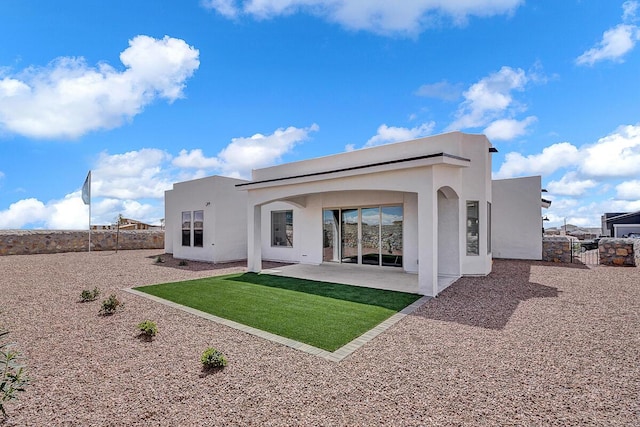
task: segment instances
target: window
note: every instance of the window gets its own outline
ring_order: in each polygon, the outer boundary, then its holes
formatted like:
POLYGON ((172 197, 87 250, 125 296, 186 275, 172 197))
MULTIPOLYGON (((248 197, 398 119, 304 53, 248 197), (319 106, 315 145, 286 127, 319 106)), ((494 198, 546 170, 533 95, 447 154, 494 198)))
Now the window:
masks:
POLYGON ((293 247, 293 210, 287 210, 285 211, 271 211, 271 245, 276 246, 293 247))
POLYGON ((479 255, 479 201, 467 201, 466 204, 467 215, 466 243, 467 248, 466 251, 467 255, 479 255))
POLYGON ((200 210, 191 212, 187 211, 182 212, 182 246, 186 246, 203 247, 204 211, 200 210), (192 238, 192 230, 193 232, 193 241, 192 238))
POLYGON ((491 253, 491 223, 491 203, 487 201, 487 254, 491 253))
POLYGON ((194 229, 193 244, 194 247, 203 247, 203 231, 204 215, 204 211, 201 210, 193 212, 194 217, 193 228, 194 229))
POLYGON ((182 246, 191 246, 191 212, 182 212, 182 246))

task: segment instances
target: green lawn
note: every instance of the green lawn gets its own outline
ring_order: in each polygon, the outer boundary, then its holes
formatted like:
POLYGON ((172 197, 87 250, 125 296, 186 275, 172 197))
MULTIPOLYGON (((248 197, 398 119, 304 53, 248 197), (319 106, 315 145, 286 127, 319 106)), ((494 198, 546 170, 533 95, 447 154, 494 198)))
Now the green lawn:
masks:
POLYGON ((418 294, 412 294, 262 274, 244 273, 180 282, 138 287, 137 290, 243 324, 311 345, 329 351, 334 351, 420 298, 418 294))

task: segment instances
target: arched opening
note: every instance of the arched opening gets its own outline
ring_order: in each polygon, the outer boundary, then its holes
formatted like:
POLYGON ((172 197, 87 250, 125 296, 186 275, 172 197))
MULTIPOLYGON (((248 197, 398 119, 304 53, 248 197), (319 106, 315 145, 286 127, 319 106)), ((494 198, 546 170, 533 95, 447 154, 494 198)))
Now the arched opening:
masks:
POLYGON ((450 187, 442 187, 437 191, 438 227, 438 272, 439 290, 442 290, 460 276, 461 266, 460 257, 459 220, 459 198, 456 192, 450 187))

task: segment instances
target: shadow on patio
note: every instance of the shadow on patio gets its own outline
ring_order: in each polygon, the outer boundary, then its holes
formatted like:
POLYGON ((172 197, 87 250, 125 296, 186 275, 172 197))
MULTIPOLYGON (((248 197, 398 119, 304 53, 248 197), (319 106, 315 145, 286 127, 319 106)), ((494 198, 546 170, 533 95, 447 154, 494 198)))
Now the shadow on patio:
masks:
POLYGON ((424 317, 428 319, 459 323, 465 325, 497 330, 503 329, 521 302, 534 298, 558 298, 559 292, 556 288, 529 282, 530 272, 533 261, 494 260, 493 272, 485 277, 463 277, 444 291, 437 298, 430 300, 412 315, 424 317))
MULTIPOLYGON (((172 254, 164 253, 159 253, 156 255, 146 257, 154 260, 155 265, 162 267, 176 268, 177 269, 195 271, 213 271, 227 269, 236 267, 243 268, 247 266, 247 260, 242 260, 230 262, 218 263, 200 261, 184 260, 174 258, 172 254)), ((289 265, 287 263, 271 262, 264 261, 263 264, 264 268, 277 268, 289 265)))

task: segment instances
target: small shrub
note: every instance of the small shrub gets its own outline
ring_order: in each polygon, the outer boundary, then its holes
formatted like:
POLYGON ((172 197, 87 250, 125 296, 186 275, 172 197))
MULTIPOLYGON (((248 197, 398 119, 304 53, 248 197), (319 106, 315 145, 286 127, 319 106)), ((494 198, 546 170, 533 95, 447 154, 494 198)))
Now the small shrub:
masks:
POLYGON ((188 264, 189 263, 185 260, 180 260, 178 265, 181 266, 187 266, 188 264))
POLYGON ((124 307, 124 303, 119 300, 115 294, 111 294, 108 299, 104 300, 101 307, 100 314, 105 315, 111 315, 115 313, 118 308, 122 309, 124 307))
POLYGON ((0 412, 4 418, 7 416, 6 410, 4 404, 9 401, 17 398, 16 393, 25 391, 25 386, 28 381, 24 374, 24 366, 20 365, 21 353, 12 349, 12 344, 6 342, 1 338, 9 333, 5 331, 0 331, 0 412))
POLYGON ((141 331, 141 335, 143 335, 150 338, 155 336, 157 333, 157 326, 155 322, 149 320, 145 320, 137 325, 138 329, 141 331))
POLYGON ((201 362, 205 368, 221 368, 226 367, 228 362, 225 356, 221 352, 214 348, 210 347, 203 352, 201 358, 201 362))
POLYGON ((161 256, 157 256, 155 260, 155 263, 164 263, 164 261, 161 256))
POLYGON ((92 290, 83 290, 81 293, 81 302, 88 302, 96 300, 100 294, 100 290, 96 287, 92 290))

